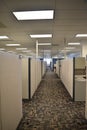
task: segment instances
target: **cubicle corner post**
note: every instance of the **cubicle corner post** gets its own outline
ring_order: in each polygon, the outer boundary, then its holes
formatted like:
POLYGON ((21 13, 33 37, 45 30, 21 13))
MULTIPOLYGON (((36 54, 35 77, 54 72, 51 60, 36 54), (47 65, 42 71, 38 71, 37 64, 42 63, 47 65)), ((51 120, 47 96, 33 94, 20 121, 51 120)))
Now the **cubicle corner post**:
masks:
MULTIPOLYGON (((0 88, 0 130, 2 130, 2 123, 1 110, 1 86, 0 88)), ((1 73, 1 62, 0 64, 0 75, 1 73)), ((0 87, 1 85, 1 76, 0 78, 0 87)))
MULTIPOLYGON (((86 97, 85 110, 85 117, 87 120, 87 78, 86 80, 86 97)), ((86 77, 87 75, 87 54, 86 56, 86 77)))
POLYGON ((73 101, 75 101, 75 56, 73 59, 73 101))
POLYGON ((60 71, 61 67, 61 60, 59 58, 59 76, 60 78, 60 73, 61 69, 60 71))
POLYGON ((28 85, 29 91, 28 89, 29 93, 29 100, 31 100, 31 59, 29 57, 28 62, 28 85))

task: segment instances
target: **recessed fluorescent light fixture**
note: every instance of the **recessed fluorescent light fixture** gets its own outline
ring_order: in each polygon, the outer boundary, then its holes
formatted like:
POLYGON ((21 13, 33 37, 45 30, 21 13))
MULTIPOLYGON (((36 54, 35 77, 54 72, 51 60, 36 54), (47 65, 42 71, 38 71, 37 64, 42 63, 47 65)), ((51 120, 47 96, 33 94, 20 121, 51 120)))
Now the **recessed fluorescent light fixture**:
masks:
POLYGON ((80 45, 80 43, 68 43, 68 45, 80 45))
POLYGON ((75 47, 65 47, 65 49, 69 49, 70 50, 75 49, 75 47))
POLYGON ((18 20, 35 20, 48 19, 53 19, 54 15, 54 10, 42 10, 40 11, 22 11, 18 12, 20 11, 16 12, 13 12, 13 13, 18 20))
POLYGON ((15 53, 16 55, 16 52, 12 51, 7 51, 10 53, 15 53))
POLYGON ((68 52, 72 50, 69 50, 63 49, 63 50, 60 51, 63 52, 68 52))
POLYGON ((20 46, 20 44, 6 44, 6 46, 20 46))
POLYGON ((76 37, 87 37, 87 34, 77 34, 76 37))
POLYGON ((51 43, 38 43, 38 45, 51 45, 51 43))
POLYGON ((47 38, 52 37, 52 34, 33 34, 29 36, 32 38, 47 38))
POLYGON ((6 36, 0 36, 0 39, 8 39, 8 37, 6 36))
POLYGON ((4 48, 0 48, 0 51, 6 50, 4 48))
POLYGON ((22 52, 28 53, 32 51, 30 50, 23 50, 22 52))
POLYGON ((27 48, 16 48, 16 50, 27 50, 27 48))

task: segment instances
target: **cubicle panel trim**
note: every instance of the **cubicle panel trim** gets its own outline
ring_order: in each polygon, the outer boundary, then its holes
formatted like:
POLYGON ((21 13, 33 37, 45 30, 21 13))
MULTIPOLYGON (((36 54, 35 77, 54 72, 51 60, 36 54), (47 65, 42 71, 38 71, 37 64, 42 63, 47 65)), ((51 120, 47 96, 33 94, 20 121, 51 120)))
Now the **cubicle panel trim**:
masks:
POLYGON ((73 101, 75 101, 75 56, 73 59, 73 101))
POLYGON ((28 85, 29 97, 29 101, 31 98, 31 59, 29 57, 28 62, 28 85))

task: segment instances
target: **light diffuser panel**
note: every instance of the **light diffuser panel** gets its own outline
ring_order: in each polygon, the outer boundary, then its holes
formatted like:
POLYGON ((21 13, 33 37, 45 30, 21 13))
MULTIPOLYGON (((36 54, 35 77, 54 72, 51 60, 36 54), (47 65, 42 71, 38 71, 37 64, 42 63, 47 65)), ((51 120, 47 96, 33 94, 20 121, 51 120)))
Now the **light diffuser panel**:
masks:
POLYGON ((77 34, 76 37, 87 37, 87 34, 77 34))
POLYGON ((32 38, 49 38, 50 37, 51 39, 52 35, 53 34, 33 34, 29 36, 32 38))
POLYGON ((6 50, 4 48, 0 48, 0 51, 6 50))
POLYGON ((53 19, 54 14, 54 10, 43 10, 39 11, 27 11, 13 12, 13 13, 18 20, 35 20, 48 19, 53 19))
POLYGON ((8 37, 6 36, 0 36, 0 39, 8 39, 8 37))
POLYGON ((51 43, 38 43, 38 45, 51 45, 51 43))
POLYGON ((27 48, 16 48, 16 50, 27 50, 27 48))
POLYGON ((80 43, 68 43, 68 45, 80 45, 80 43))
POLYGON ((6 46, 20 46, 20 44, 6 44, 6 46))

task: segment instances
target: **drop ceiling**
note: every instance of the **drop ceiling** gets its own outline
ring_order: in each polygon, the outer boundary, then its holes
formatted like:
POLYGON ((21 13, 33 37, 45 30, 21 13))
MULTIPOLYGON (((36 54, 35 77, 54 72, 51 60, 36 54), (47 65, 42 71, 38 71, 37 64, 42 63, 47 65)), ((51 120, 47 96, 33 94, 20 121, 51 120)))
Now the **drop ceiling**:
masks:
POLYGON ((87 33, 87 1, 85 0, 1 0, 0 3, 0 35, 5 35, 9 37, 9 39, 7 40, 0 40, 0 48, 5 48, 5 51, 13 51, 19 54, 20 53, 26 55, 30 55, 35 54, 36 50, 36 41, 37 39, 39 43, 52 43, 52 45, 50 46, 39 46, 39 56, 43 57, 47 55, 47 57, 58 55, 57 56, 65 52, 60 50, 62 50, 66 47, 68 46, 68 42, 79 42, 81 43, 80 46, 76 46, 74 50, 66 52, 68 54, 77 53, 81 51, 81 48, 83 44, 87 42, 87 38, 76 38, 75 35, 79 33, 87 33), (18 21, 15 17, 12 12, 15 11, 31 11, 33 10, 54 10, 54 19, 52 20, 36 20, 18 21), (7 47, 6 44, 20 44, 22 48, 26 48, 29 50, 31 50, 32 54, 31 54, 27 52, 18 51, 17 52, 16 47, 7 47), (48 34, 46 33, 50 34, 49 33, 53 35, 53 37, 51 38, 44 38, 32 39, 30 36, 30 34, 48 34))

